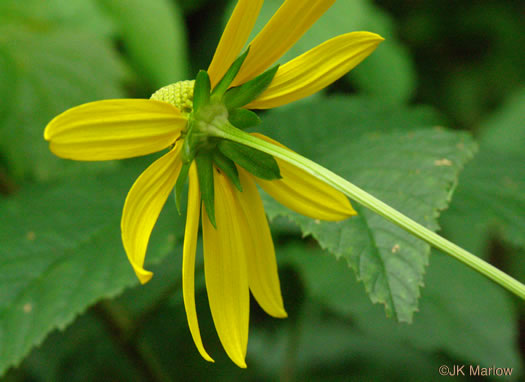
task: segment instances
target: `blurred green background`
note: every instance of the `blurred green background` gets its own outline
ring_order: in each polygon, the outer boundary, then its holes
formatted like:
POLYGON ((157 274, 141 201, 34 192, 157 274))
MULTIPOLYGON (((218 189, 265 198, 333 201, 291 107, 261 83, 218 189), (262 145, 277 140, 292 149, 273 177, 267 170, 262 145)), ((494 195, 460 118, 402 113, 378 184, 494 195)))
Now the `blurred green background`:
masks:
MULTIPOLYGON (((438 380, 440 364, 514 368, 511 380, 522 378, 525 349, 525 312, 523 303, 467 268, 433 250, 428 267, 421 261, 420 281, 414 283, 414 302, 403 324, 385 316, 384 306, 372 302, 345 263, 327 254, 312 237, 302 238, 306 226, 292 217, 274 216, 271 225, 276 245, 283 295, 289 318, 281 321, 267 316, 254 302, 251 307, 248 370, 240 370, 224 355, 208 311, 201 264, 197 268, 197 304, 202 335, 215 364, 209 364, 200 357, 191 339, 182 303, 180 262, 184 219, 177 215, 172 202, 167 204, 151 240, 147 258, 156 276, 147 286, 138 286, 121 247, 118 221, 126 192, 153 157, 102 163, 75 163, 52 157, 42 136, 46 123, 61 111, 82 103, 109 98, 147 98, 159 87, 195 76, 199 69, 206 69, 235 0, 0 0, 0 315, 0 368, 6 381, 263 381, 438 380)), ((449 175, 440 200, 428 211, 430 226, 453 190, 453 200, 438 222, 445 236, 493 263, 520 280, 525 281, 525 124, 525 47, 524 5, 517 1, 385 0, 339 0, 285 57, 284 61, 338 34, 360 29, 380 33, 387 39, 368 60, 322 93, 292 106, 263 114, 263 128, 280 130, 276 133, 292 147, 324 129, 305 116, 298 127, 295 117, 337 106, 341 110, 341 125, 355 117, 355 129, 342 132, 345 141, 360 140, 358 130, 363 121, 375 125, 440 125, 473 135, 480 149, 457 179, 461 164, 449 175)), ((280 0, 267 0, 255 29, 260 29, 279 5, 280 0)), ((382 146, 380 152, 395 152, 395 142, 382 146)), ((367 168, 365 149, 360 163, 361 168, 367 168)), ((318 157, 329 165, 329 157, 318 157)))

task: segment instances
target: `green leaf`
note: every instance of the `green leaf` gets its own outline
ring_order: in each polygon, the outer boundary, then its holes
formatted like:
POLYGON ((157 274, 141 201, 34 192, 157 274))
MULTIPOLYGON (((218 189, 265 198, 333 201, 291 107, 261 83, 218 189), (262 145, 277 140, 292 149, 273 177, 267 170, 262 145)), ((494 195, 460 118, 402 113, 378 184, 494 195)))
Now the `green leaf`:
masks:
MULTIPOLYGON (((342 97, 321 101, 314 105, 297 105, 284 110, 275 110, 266 115, 261 128, 280 126, 272 136, 295 151, 327 167, 432 230, 436 230, 439 211, 447 207, 459 171, 472 154, 475 146, 467 134, 451 132, 435 126, 436 118, 424 110, 390 108, 372 100, 342 97)), ((337 223, 315 221, 290 211, 267 198, 267 212, 271 218, 281 215, 287 216, 300 226, 304 235, 312 235, 322 246, 337 257, 343 257, 364 284, 372 301, 384 304, 388 315, 392 315, 400 321, 410 321, 416 308, 430 249, 429 245, 375 214, 353 203, 359 215, 337 223)))
POLYGON ((506 291, 462 264, 436 251, 432 255, 420 301, 419 312, 415 315, 413 325, 401 325, 385 318, 380 306, 370 306, 362 287, 349 276, 344 262, 335 260, 318 249, 295 245, 281 249, 279 253, 280 262, 292 264, 299 270, 310 297, 330 310, 352 321, 359 331, 366 334, 369 342, 386 343, 401 347, 408 345, 419 353, 444 352, 453 358, 488 367, 487 365, 495 365, 514 368, 513 376, 518 377, 523 367, 520 355, 515 345, 518 335, 517 315, 511 299, 506 291))
POLYGON ((0 122, 0 152, 6 158, 10 171, 17 177, 35 177, 39 179, 48 179, 64 176, 80 169, 106 169, 112 167, 111 162, 83 166, 56 158, 51 154, 43 137, 44 127, 53 117, 71 107, 90 101, 108 98, 123 98, 122 82, 126 72, 109 41, 86 31, 64 28, 57 25, 45 24, 40 30, 22 22, 17 25, 0 23, 0 59, 8 71, 1 87, 9 89, 9 109, 0 122), (16 40, 16 44, 9 43, 16 40), (15 63, 14 67, 8 63, 15 63))
POLYGON ((33 350, 27 358, 14 370, 7 375, 5 379, 9 381, 24 381, 30 375, 37 380, 46 381, 59 381, 78 382, 91 381, 103 379, 108 380, 124 380, 128 382, 140 382, 144 378, 140 368, 122 349, 118 347, 112 339, 115 333, 109 331, 102 320, 91 311, 81 315, 66 329, 62 331, 55 330, 46 339, 43 344, 33 350))
POLYGON ((154 0, 146 2, 142 0, 97 0, 108 12, 114 18, 115 22, 120 28, 121 37, 138 73, 147 77, 151 84, 157 88, 182 80, 186 79, 188 72, 187 39, 182 13, 176 2, 165 0, 154 0))
MULTIPOLYGON (((144 286, 130 287, 116 299, 102 301, 79 317, 64 331, 55 331, 21 363, 19 367, 7 377, 30 375, 39 377, 43 381, 57 381, 79 382, 103 380, 138 382, 152 379, 145 364, 156 364, 155 370, 163 370, 165 375, 175 375, 183 380, 192 380, 191 376, 185 377, 186 373, 196 376, 194 366, 202 365, 202 359, 196 350, 189 331, 183 306, 181 274, 182 269, 181 264, 182 242, 179 242, 174 251, 174 255, 167 256, 161 263, 156 265, 154 281, 144 286), (130 349, 135 349, 136 354, 147 354, 147 361, 139 362, 136 357, 130 357, 130 349), (157 363, 163 361, 165 353, 167 364, 157 363)), ((200 284, 204 285, 204 273, 196 274, 196 290, 201 289, 200 284)), ((196 266, 202 268, 202 256, 198 256, 196 266)), ((199 316, 201 331, 203 331, 203 319, 199 316)), ((197 298, 203 293, 197 293, 197 298)))
POLYGON ((525 248, 525 168, 525 153, 523 149, 525 134, 523 127, 523 111, 525 107, 525 91, 522 90, 509 100, 507 104, 483 125, 480 135, 480 151, 475 160, 466 167, 460 178, 454 201, 443 216, 442 221, 448 236, 467 248, 480 254, 486 253, 488 243, 494 231, 514 245, 525 248))
MULTIPOLYGON (((58 184, 46 185, 33 184, 20 193, 8 199, 0 200, 0 243, 0 270, 0 374, 4 373, 8 367, 19 363, 32 347, 39 344, 52 329, 66 327, 76 316, 101 298, 109 298, 118 294, 126 287, 139 284, 123 250, 120 234, 120 218, 126 194, 133 181, 146 166, 121 168, 118 172, 96 177, 72 177, 58 184)), ((146 264, 147 269, 166 255, 183 231, 181 219, 173 221, 174 212, 173 203, 167 203, 170 219, 166 219, 166 210, 161 216, 151 237, 146 264)))
MULTIPOLYGON (((380 34, 386 40, 362 63, 344 78, 370 95, 380 96, 384 102, 393 103, 402 103, 409 100, 416 85, 416 72, 409 53, 398 38, 396 32, 396 27, 391 17, 371 0, 354 0, 350 1, 337 1, 331 7, 278 62, 282 64, 311 49, 329 39, 339 35, 355 31, 368 31, 380 34)), ((281 5, 283 0, 266 0, 263 6, 255 27, 252 36, 261 29, 281 5)), ((232 1, 232 10, 236 1, 232 1)), ((227 18, 232 13, 226 12, 227 18)))
POLYGON ((260 178, 268 180, 280 179, 281 177, 278 165, 275 159, 270 155, 247 146, 226 140, 222 140, 218 145, 219 151, 234 162, 252 174, 260 178))

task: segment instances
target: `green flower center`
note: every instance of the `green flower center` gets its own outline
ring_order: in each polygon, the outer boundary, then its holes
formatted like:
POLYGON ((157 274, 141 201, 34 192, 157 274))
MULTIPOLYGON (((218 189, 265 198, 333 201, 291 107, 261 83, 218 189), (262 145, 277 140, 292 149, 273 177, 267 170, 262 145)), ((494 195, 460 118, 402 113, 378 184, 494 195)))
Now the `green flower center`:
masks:
POLYGON ((188 115, 193 111, 193 101, 195 80, 186 80, 184 81, 180 81, 170 85, 165 86, 156 91, 149 99, 169 103, 177 107, 183 114, 188 115))

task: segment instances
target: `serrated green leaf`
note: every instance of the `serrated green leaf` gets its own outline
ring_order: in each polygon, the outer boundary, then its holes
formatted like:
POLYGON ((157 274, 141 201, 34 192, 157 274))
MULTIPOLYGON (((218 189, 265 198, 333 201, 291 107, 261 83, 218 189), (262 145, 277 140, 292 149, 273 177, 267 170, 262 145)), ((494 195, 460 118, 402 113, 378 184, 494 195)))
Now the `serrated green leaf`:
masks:
MULTIPOLYGON (((416 86, 416 72, 409 53, 397 37, 396 30, 393 20, 385 11, 378 7, 370 0, 354 0, 350 1, 337 1, 330 8, 278 62, 282 64, 311 49, 329 39, 339 35, 355 31, 369 31, 382 35, 386 41, 380 45, 376 51, 356 68, 344 78, 369 94, 380 96, 384 102, 393 103, 402 103, 409 100, 416 86)), ((265 0, 253 32, 252 37, 262 28, 281 5, 283 0, 265 0)), ((232 0, 231 5, 232 10, 236 1, 232 0)), ((231 10, 225 15, 229 17, 231 10)))
POLYGON ((6 376, 6 381, 22 381, 28 379, 27 375, 38 376, 40 381, 58 381, 78 382, 93 381, 102 379, 111 380, 124 380, 128 382, 138 382, 143 381, 144 377, 139 367, 112 340, 110 333, 102 320, 91 311, 82 315, 65 330, 52 332, 46 339, 41 346, 35 348, 19 367, 6 376))
MULTIPOLYGON (((472 154, 475 146, 467 134, 450 132, 442 128, 431 127, 436 118, 420 110, 389 108, 371 100, 341 97, 318 102, 315 107, 298 105, 281 111, 275 110, 266 115, 261 128, 281 126, 271 131, 272 136, 295 151, 322 164, 432 230, 439 228, 436 220, 440 210, 446 208, 459 171, 472 154)), ((359 216, 335 223, 314 221, 290 211, 278 204, 267 200, 266 209, 271 218, 280 215, 288 216, 300 226, 304 235, 311 235, 325 248, 337 257, 343 257, 363 282, 372 301, 384 304, 388 315, 392 315, 400 321, 411 321, 413 313, 417 308, 417 302, 430 247, 425 243, 384 219, 354 203, 359 216)))
POLYGON ((413 325, 401 325, 385 318, 380 306, 371 306, 362 288, 352 277, 348 277, 347 266, 341 261, 337 261, 318 249, 295 245, 281 249, 279 257, 284 264, 292 264, 300 271, 310 297, 329 310, 352 320, 359 330, 367 335, 369 342, 379 341, 400 346, 408 345, 419 353, 446 352, 450 357, 482 365, 508 365, 514 368, 513 375, 517 380, 523 368, 515 343, 518 335, 517 313, 506 291, 462 264, 440 253, 433 251, 420 303, 419 312, 415 315, 413 325))
MULTIPOLYGON (((55 185, 33 185, 11 198, 0 200, 0 243, 0 285, 0 374, 4 373, 7 368, 20 362, 32 347, 40 343, 51 330, 65 327, 80 313, 99 299, 117 295, 126 287, 139 284, 123 250, 120 235, 120 216, 127 191, 144 166, 134 167, 103 176, 93 177, 74 177, 55 185)), ((172 248, 177 238, 183 231, 182 226, 175 227, 173 203, 168 203, 169 221, 164 218, 166 211, 161 216, 156 226, 148 249, 147 266, 159 261, 172 248)), ((180 218, 175 224, 184 224, 180 218)))
POLYGON ((485 123, 480 135, 480 151, 473 162, 466 166, 461 176, 453 202, 442 218, 444 229, 451 238, 467 248, 481 254, 486 253, 486 246, 491 238, 488 234, 494 229, 512 244, 525 248, 525 153, 523 149, 523 141, 525 134, 523 123, 523 111, 525 107, 525 92, 521 90, 504 107, 485 123))
POLYGON ((108 98, 119 98, 123 97, 122 82, 126 72, 113 49, 110 42, 88 32, 63 28, 55 25, 38 30, 22 23, 18 25, 0 24, 0 55, 15 63, 14 74, 9 75, 9 96, 11 105, 8 112, 0 125, 0 151, 6 159, 11 172, 18 177, 31 176, 41 179, 56 178, 82 168, 106 169, 112 166, 111 162, 86 166, 80 166, 70 161, 60 160, 51 154, 43 137, 44 127, 53 117, 69 108, 85 102, 108 98), (9 43, 16 40, 16 44, 9 43))
POLYGON ((116 24, 120 27, 121 36, 131 57, 137 68, 137 72, 144 75, 157 88, 182 80, 186 79, 188 72, 187 43, 185 26, 181 11, 176 2, 165 0, 154 0, 150 1, 136 0, 96 0, 107 9, 114 19, 116 24))

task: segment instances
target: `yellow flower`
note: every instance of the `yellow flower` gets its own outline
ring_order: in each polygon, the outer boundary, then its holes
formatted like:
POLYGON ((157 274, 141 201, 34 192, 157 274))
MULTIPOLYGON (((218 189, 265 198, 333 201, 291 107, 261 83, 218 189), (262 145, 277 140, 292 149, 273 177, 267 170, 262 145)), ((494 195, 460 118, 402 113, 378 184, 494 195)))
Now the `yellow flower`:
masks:
MULTIPOLYGON (((257 178, 237 164, 239 187, 235 187, 230 177, 214 165, 213 170, 215 225, 209 219, 207 209, 202 207, 197 165, 193 162, 189 169, 189 191, 183 255, 183 296, 190 331, 200 354, 208 361, 213 361, 203 346, 198 325, 194 296, 194 267, 199 221, 202 213, 205 276, 210 308, 215 326, 221 342, 229 357, 240 367, 246 367, 245 358, 248 338, 249 304, 250 291, 263 309, 273 317, 286 317, 281 294, 272 239, 256 183, 279 202, 293 210, 312 218, 333 221, 344 219, 356 213, 345 196, 306 172, 276 158, 281 178, 272 181, 257 178)), ((192 110, 193 82, 185 81, 159 90, 151 99, 126 99, 92 102, 68 110, 53 119, 46 128, 44 136, 50 143, 50 150, 59 157, 84 161, 120 159, 144 155, 170 148, 168 152, 149 166, 135 182, 126 199, 121 222, 122 240, 128 259, 142 284, 151 279, 152 273, 143 268, 149 237, 156 221, 183 168, 183 150, 192 110)), ((331 39, 280 67, 267 88, 257 98, 242 107, 249 109, 266 109, 286 104, 317 92, 345 74, 370 54, 383 39, 374 33, 353 32, 331 39)), ((235 87, 254 79, 280 58, 336 0, 287 0, 250 44, 248 54, 230 86, 235 87)), ((212 90, 216 86, 237 58, 246 43, 264 0, 239 0, 222 36, 208 70, 212 90)), ((266 136, 253 134, 264 140, 283 147, 266 136)))

